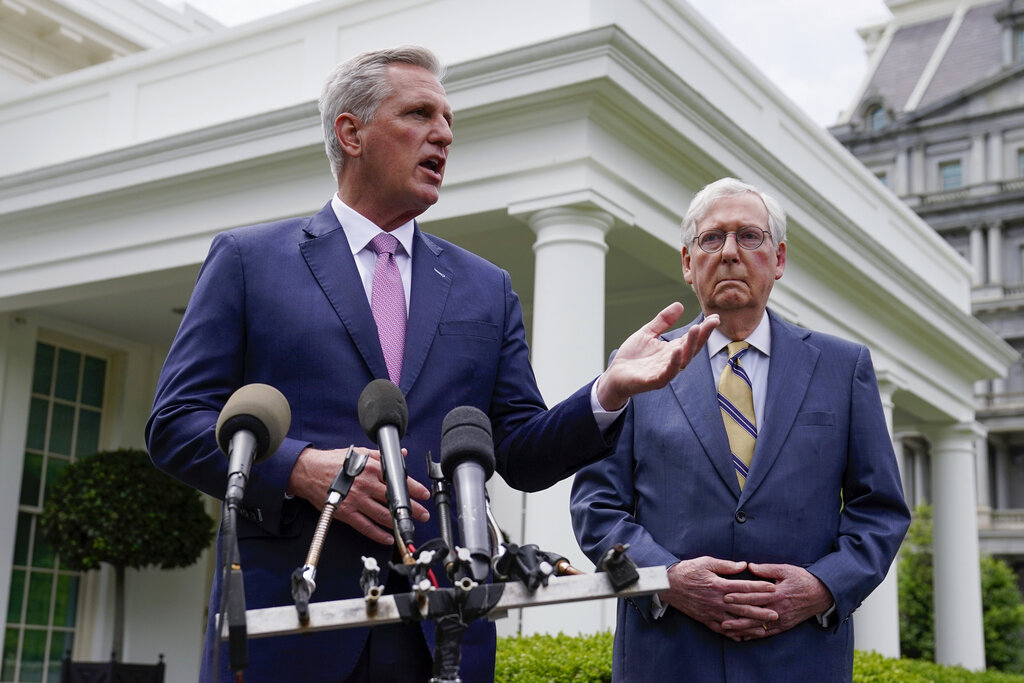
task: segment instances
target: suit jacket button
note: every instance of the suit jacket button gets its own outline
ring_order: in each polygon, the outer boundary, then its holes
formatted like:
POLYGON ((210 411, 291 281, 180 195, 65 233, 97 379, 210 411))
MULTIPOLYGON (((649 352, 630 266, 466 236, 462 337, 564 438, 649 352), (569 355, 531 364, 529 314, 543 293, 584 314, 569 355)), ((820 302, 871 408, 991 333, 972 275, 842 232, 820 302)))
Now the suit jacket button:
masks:
POLYGON ((737 522, 743 524, 747 519, 747 515, 744 511, 740 510, 735 513, 734 517, 737 522))

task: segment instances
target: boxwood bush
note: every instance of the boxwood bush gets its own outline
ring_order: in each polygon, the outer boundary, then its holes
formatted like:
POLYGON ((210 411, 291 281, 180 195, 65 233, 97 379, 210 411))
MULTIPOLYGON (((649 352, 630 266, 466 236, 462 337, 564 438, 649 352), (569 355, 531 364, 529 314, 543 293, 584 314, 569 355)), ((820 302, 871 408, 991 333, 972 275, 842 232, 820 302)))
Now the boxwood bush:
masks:
MULTIPOLYGON (((612 632, 602 632, 591 635, 569 636, 562 634, 498 638, 495 683, 606 683, 611 681, 612 632)), ((947 667, 920 660, 886 658, 876 653, 859 652, 855 653, 853 679, 854 683, 1024 683, 1024 676, 1004 673, 998 671, 974 672, 958 667, 947 667)))

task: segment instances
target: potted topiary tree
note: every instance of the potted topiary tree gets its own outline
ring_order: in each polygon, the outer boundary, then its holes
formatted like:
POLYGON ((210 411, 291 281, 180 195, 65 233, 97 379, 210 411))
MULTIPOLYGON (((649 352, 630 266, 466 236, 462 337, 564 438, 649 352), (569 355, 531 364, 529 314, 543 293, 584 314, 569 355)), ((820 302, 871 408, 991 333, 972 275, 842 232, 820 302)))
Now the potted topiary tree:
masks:
MULTIPOLYGON (((145 451, 125 449, 101 452, 77 460, 58 477, 48 492, 41 519, 42 530, 59 554, 62 565, 81 571, 96 569, 105 561, 115 569, 115 617, 111 663, 100 665, 82 662, 83 666, 117 666, 123 650, 125 598, 125 569, 155 565, 167 569, 191 566, 213 539, 214 521, 206 512, 198 492, 156 469, 145 451)), ((110 680, 154 680, 150 678, 114 678, 110 680)), ((120 665, 126 670, 135 670, 141 665, 120 665)), ((157 665, 162 672, 163 662, 157 665)))

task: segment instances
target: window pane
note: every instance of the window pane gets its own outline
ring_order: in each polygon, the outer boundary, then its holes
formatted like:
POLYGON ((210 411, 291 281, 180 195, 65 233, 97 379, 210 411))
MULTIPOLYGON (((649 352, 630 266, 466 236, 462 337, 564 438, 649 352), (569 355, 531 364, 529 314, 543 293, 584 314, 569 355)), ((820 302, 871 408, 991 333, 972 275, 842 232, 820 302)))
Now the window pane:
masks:
POLYGON ((54 403, 52 420, 50 429, 49 452, 65 455, 71 455, 71 448, 75 409, 71 406, 54 403))
POLYGON ((53 573, 29 572, 29 579, 28 603, 26 607, 26 624, 45 626, 49 623, 50 604, 52 589, 53 573))
POLYGON ((100 423, 101 413, 83 408, 79 412, 79 416, 78 431, 75 448, 75 453, 76 457, 85 457, 94 454, 98 451, 100 423))
POLYGON ((70 463, 67 459, 54 456, 49 456, 46 461, 46 467, 45 492, 44 497, 48 497, 51 488, 54 482, 58 480, 61 475, 70 463))
POLYGON ((79 584, 79 576, 59 575, 55 602, 53 622, 54 626, 65 626, 71 628, 75 627, 79 584))
POLYGON ((17 652, 19 632, 16 628, 6 628, 2 666, 2 672, 0 672, 0 681, 8 682, 14 681, 14 677, 17 660, 17 652))
POLYGON ((7 621, 14 623, 19 623, 21 619, 21 612, 24 594, 24 588, 26 572, 23 570, 16 569, 12 571, 11 583, 11 587, 9 595, 7 621))
POLYGON ((43 665, 45 659, 46 631, 34 630, 25 630, 22 651, 20 681, 33 683, 42 681, 43 665))
POLYGON ((60 349, 58 353, 57 374, 54 396, 65 400, 74 401, 78 399, 78 384, 81 359, 81 353, 60 349))
POLYGON ((941 190, 948 190, 960 188, 962 184, 961 162, 957 161, 944 163, 939 165, 940 175, 941 190))
POLYGON ((13 565, 28 566, 28 554, 31 537, 32 523, 33 516, 27 513, 19 513, 18 518, 13 565))
POLYGON ((28 506, 37 506, 41 504, 40 495, 40 488, 42 480, 42 475, 43 459, 42 455, 31 453, 25 453, 20 499, 20 504, 28 506))
POLYGON ((36 354, 33 378, 33 393, 47 395, 51 395, 51 385, 53 374, 53 362, 55 351, 54 347, 50 345, 39 343, 36 348, 36 354))
POLYGON ((34 541, 32 566, 39 568, 53 568, 55 563, 55 552, 52 545, 41 532, 37 523, 34 541))
POLYGON ((45 441, 48 407, 48 401, 43 399, 33 398, 31 401, 26 444, 26 448, 38 450, 43 450, 45 446, 45 441))
POLYGON ((60 682, 60 665, 61 659, 65 656, 70 656, 70 652, 73 651, 74 632, 67 632, 58 631, 53 633, 50 654, 50 669, 48 673, 48 681, 60 682))
POLYGON ((99 408, 102 404, 105 378, 106 362, 102 359, 86 356, 84 363, 81 403, 99 408))

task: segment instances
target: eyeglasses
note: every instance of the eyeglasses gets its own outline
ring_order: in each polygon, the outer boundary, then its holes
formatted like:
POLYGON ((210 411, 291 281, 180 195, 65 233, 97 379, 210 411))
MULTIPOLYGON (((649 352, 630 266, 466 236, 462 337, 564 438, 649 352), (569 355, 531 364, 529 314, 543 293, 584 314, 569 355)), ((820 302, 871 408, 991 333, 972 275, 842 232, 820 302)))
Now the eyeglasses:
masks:
POLYGON ((704 251, 708 253, 718 253, 725 245, 729 234, 733 234, 737 245, 746 250, 756 250, 764 243, 765 235, 772 236, 770 231, 746 225, 731 233, 727 233, 717 229, 706 230, 695 238, 697 245, 704 251))

